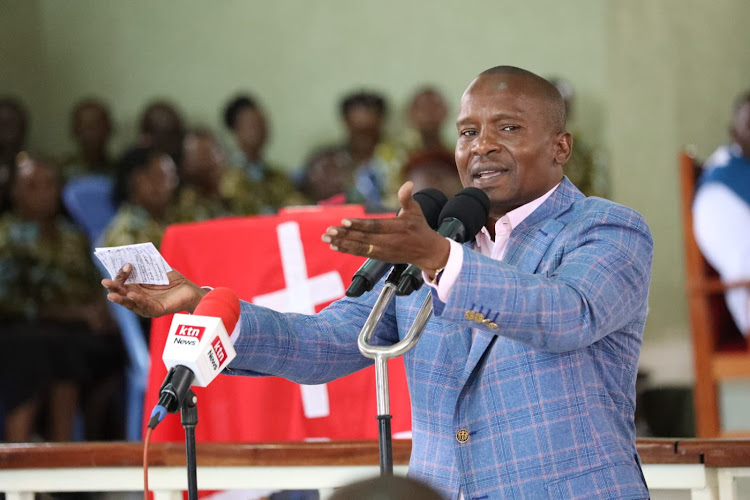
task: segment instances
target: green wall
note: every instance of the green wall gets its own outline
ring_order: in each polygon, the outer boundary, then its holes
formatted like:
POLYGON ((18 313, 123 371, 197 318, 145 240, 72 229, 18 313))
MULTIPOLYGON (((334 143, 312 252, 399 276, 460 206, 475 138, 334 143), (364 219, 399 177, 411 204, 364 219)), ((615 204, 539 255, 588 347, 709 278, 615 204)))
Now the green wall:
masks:
MULTIPOLYGON (((512 2, 485 0, 472 3, 471 9, 449 1, 294 1, 127 1, 77 0, 65 2, 38 0, 0 0, 2 22, 25 27, 5 42, 12 53, 10 67, 23 67, 30 60, 42 66, 45 84, 41 92, 23 87, 36 77, 32 74, 9 88, 37 100, 44 96, 48 102, 29 102, 34 118, 32 144, 55 151, 71 147, 66 127, 69 108, 76 99, 92 94, 104 96, 112 103, 118 125, 118 146, 132 139, 136 119, 146 100, 159 96, 173 97, 193 123, 219 127, 219 108, 237 90, 250 89, 260 97, 272 116, 273 136, 268 155, 285 165, 297 165, 314 144, 339 137, 338 98, 349 89, 363 86, 382 91, 392 99, 392 133, 399 133, 395 125, 402 121, 404 103, 419 84, 435 82, 446 94, 454 107, 467 83, 481 70, 500 63, 518 64, 542 73, 568 75, 582 94, 580 121, 600 137, 605 52, 602 42, 605 31, 605 5, 597 0, 588 0, 571 9, 551 0, 533 2, 535 9, 512 2), (559 27, 575 24, 581 27, 563 32, 559 27)), ((446 127, 446 138, 455 136, 454 127, 446 127)))
MULTIPOLYGON (((461 91, 477 72, 497 64, 515 64, 545 75, 562 75, 573 81, 579 96, 574 126, 608 154, 615 199, 644 213, 657 241, 646 341, 668 337, 688 339, 684 291, 682 236, 678 208, 676 154, 682 144, 694 143, 703 157, 725 140, 731 99, 742 89, 750 87, 750 29, 750 2, 743 0, 581 0, 562 2, 557 0, 456 2, 423 0, 400 1, 282 0, 271 2, 236 0, 211 1, 0 0, 0 93, 15 93, 27 101, 32 114, 31 147, 56 154, 71 149, 67 115, 74 100, 96 94, 111 102, 117 125, 115 149, 133 140, 135 120, 147 99, 170 96, 183 110, 191 123, 219 128, 219 108, 237 90, 250 89, 263 101, 273 120, 269 158, 287 166, 296 166, 314 145, 340 136, 336 102, 343 92, 360 85, 387 93, 392 105, 390 133, 399 134, 405 101, 419 84, 435 83, 449 98, 454 116, 461 91)), ((446 126, 446 139, 454 140, 454 128, 446 126)))
POLYGON ((609 147, 615 199, 642 211, 649 223, 655 239, 655 255, 651 291, 651 310, 648 321, 646 341, 658 337, 683 337, 688 341, 687 307, 684 290, 684 251, 677 171, 677 153, 684 145, 694 145, 699 158, 705 159, 717 146, 727 141, 732 101, 740 92, 750 88, 750 30, 746 27, 750 16, 750 3, 745 0, 617 0, 609 3, 607 38, 607 143, 609 147))

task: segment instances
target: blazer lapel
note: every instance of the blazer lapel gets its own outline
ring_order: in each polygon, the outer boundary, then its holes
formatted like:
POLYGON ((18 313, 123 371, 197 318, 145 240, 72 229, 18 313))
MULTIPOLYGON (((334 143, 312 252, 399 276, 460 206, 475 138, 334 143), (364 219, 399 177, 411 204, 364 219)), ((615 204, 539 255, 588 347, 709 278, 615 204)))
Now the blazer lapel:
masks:
POLYGON ((546 201, 524 220, 511 232, 506 253, 502 261, 516 267, 519 271, 531 273, 535 272, 547 250, 559 233, 566 226, 557 219, 563 213, 568 210, 574 201, 584 197, 565 176, 559 187, 546 201))

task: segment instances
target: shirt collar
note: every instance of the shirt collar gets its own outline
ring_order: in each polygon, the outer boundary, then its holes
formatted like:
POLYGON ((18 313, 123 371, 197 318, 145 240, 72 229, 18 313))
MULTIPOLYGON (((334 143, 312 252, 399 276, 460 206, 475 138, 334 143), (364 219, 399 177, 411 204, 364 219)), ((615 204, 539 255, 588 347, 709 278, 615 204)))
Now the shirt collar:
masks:
MULTIPOLYGON (((554 191, 560 186, 561 181, 550 190, 541 196, 509 212, 498 220, 495 225, 495 233, 503 232, 503 224, 510 224, 509 232, 516 228, 520 224, 551 196, 554 191)), ((476 244, 480 247, 493 241, 486 227, 482 227, 481 231, 476 237, 476 244)))

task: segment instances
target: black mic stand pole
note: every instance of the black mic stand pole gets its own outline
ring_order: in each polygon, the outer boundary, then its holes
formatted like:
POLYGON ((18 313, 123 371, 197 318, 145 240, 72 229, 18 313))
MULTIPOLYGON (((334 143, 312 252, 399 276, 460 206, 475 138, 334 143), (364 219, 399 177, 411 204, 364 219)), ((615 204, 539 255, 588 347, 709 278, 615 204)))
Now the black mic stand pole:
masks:
POLYGON ((402 340, 395 344, 388 346, 374 346, 369 344, 370 339, 389 304, 394 297, 400 276, 405 266, 397 266, 388 278, 384 287, 364 325, 358 337, 358 346, 361 354, 375 360, 377 407, 378 412, 380 468, 381 476, 392 476, 393 472, 392 439, 387 360, 403 355, 415 346, 433 311, 432 296, 428 294, 421 307, 410 330, 402 340))
POLYGON ((192 390, 188 390, 181 407, 181 422, 185 430, 186 455, 187 467, 188 495, 188 500, 198 500, 197 473, 196 453, 195 428, 198 422, 197 397, 192 390))

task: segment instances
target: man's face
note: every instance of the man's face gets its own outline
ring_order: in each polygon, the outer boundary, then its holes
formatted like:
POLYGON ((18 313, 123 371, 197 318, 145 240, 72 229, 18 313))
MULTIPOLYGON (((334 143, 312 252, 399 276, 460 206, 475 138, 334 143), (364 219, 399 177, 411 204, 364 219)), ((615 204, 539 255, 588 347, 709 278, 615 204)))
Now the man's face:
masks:
POLYGON ((482 189, 491 198, 490 217, 496 219, 546 193, 562 179, 562 168, 570 151, 570 136, 554 129, 545 111, 545 103, 523 77, 513 75, 484 75, 472 82, 462 97, 457 123, 458 137, 455 154, 459 175, 464 186, 482 189))
POLYGON ((39 221, 47 220, 57 213, 59 205, 59 184, 53 172, 52 167, 47 164, 31 158, 23 158, 18 162, 17 177, 13 189, 13 202, 15 209, 21 216, 30 220, 39 221))
POLYGON ((182 172, 187 183, 194 185, 198 185, 214 189, 219 186, 224 170, 224 159, 220 149, 215 141, 211 138, 200 136, 188 136, 185 140, 182 162, 182 172))
POLYGON ((107 111, 99 106, 92 105, 81 108, 76 115, 74 126, 74 134, 82 149, 97 150, 104 148, 108 141, 111 131, 111 127, 109 117, 107 111))
POLYGON ((151 156, 147 168, 134 173, 132 180, 132 197, 135 202, 145 207, 150 213, 157 214, 163 212, 172 199, 177 186, 178 178, 175 164, 169 155, 162 154, 151 156))
POLYGON ((267 123, 264 115, 258 109, 246 108, 238 113, 235 124, 234 131, 238 141, 246 148, 258 151, 262 149, 267 139, 267 123))
POLYGON ((154 107, 149 110, 147 120, 150 125, 150 135, 148 138, 153 147, 174 157, 178 156, 183 138, 184 134, 184 129, 182 121, 180 117, 175 110, 167 106, 160 105, 154 107))
POLYGON ((310 166, 306 174, 308 189, 312 198, 316 201, 325 200, 337 194, 346 192, 353 184, 353 170, 349 155, 342 151, 326 154, 316 160, 310 166))
POLYGON ((446 105, 441 95, 433 91, 426 91, 416 95, 411 104, 409 112, 409 117, 410 121, 415 128, 421 131, 439 131, 446 117, 447 113, 446 105))
POLYGON ((750 158, 750 101, 746 101, 737 111, 734 115, 731 130, 731 134, 734 141, 739 144, 746 158, 750 158))
POLYGON ((365 106, 356 106, 349 110, 345 118, 345 122, 349 135, 351 146, 356 150, 365 150, 372 149, 376 146, 380 139, 383 117, 376 108, 365 106))

